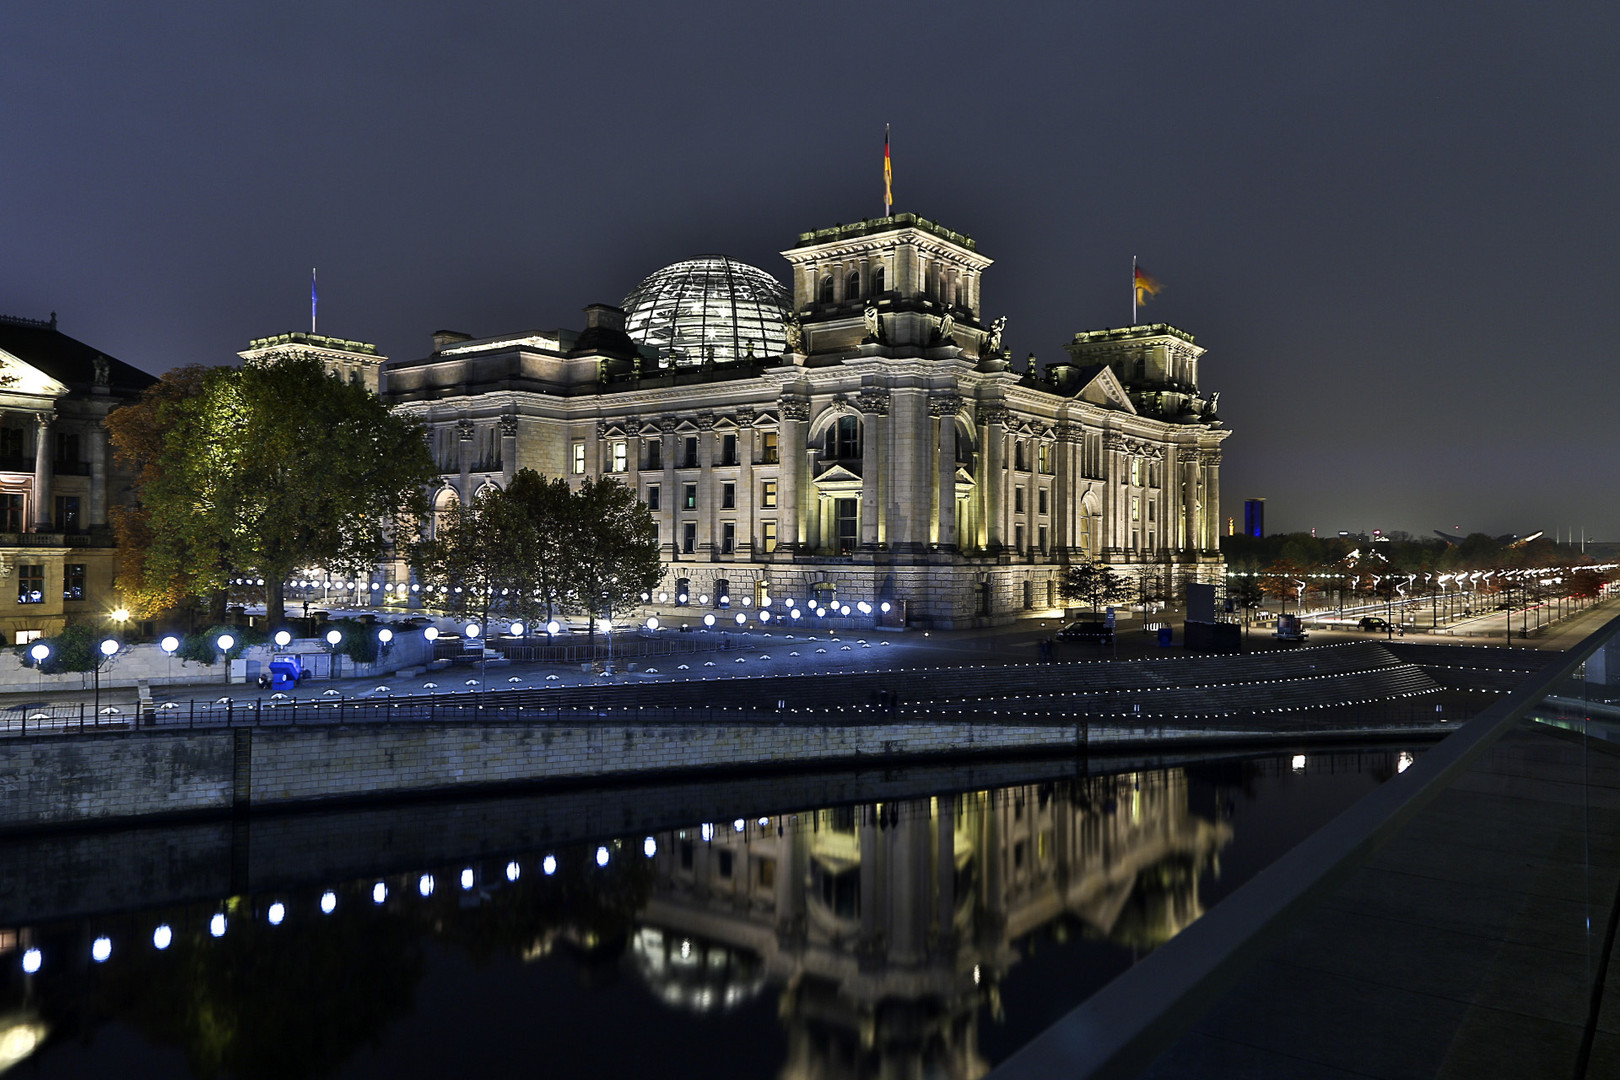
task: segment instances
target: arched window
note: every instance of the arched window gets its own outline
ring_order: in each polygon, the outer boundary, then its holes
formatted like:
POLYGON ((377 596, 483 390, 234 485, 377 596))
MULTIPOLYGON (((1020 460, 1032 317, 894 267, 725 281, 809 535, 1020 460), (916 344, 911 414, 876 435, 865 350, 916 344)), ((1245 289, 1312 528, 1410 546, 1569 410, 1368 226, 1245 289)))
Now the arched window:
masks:
POLYGON ((859 298, 861 294, 860 287, 860 275, 858 270, 853 270, 849 274, 846 280, 845 297, 848 300, 859 298))
POLYGON ((861 454, 860 435, 860 419, 852 415, 846 415, 837 420, 826 432, 826 457, 845 460, 859 458, 861 454))
POLYGON ((874 296, 881 294, 885 289, 885 272, 883 266, 878 266, 872 270, 871 288, 870 293, 874 296))
POLYGON ((824 303, 830 303, 833 301, 834 279, 831 274, 826 274, 822 280, 820 292, 820 300, 824 303))

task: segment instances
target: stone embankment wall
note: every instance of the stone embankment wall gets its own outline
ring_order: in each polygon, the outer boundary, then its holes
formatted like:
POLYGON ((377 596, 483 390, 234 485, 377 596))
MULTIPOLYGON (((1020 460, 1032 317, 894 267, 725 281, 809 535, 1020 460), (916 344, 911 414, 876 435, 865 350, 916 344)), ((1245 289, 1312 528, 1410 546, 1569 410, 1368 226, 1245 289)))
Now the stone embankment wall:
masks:
POLYGON ((879 723, 845 726, 725 722, 705 725, 464 725, 426 724, 289 729, 241 728, 202 732, 140 732, 15 738, 0 741, 0 829, 22 829, 167 814, 295 805, 397 794, 442 792, 510 784, 744 767, 811 766, 841 762, 877 764, 916 756, 1056 752, 1075 749, 1084 737, 1079 726, 944 722, 879 723))

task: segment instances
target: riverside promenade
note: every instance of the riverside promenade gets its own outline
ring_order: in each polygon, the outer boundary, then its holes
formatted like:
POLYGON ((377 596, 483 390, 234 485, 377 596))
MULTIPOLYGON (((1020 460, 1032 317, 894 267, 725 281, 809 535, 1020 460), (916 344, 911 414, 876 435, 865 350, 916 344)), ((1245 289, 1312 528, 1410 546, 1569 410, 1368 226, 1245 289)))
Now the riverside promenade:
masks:
POLYGON ((994 1080, 1046 1077, 1239 1078, 1516 1078, 1571 1080, 1620 1076, 1620 966, 1614 962, 1620 910, 1620 728, 1605 718, 1620 689, 1620 620, 1613 620, 1567 653, 1237 891, 1170 943, 1149 955, 993 1072, 994 1080))

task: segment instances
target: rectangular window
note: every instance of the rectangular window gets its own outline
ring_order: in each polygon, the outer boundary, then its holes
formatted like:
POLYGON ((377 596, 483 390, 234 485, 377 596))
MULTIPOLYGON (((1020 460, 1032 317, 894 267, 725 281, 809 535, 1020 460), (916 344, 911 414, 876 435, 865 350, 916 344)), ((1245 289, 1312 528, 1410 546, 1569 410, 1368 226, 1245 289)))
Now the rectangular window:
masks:
POLYGON ((733 554, 735 549, 736 527, 735 523, 726 522, 722 524, 722 554, 733 554))
POLYGON ((25 448, 25 431, 20 428, 6 427, 0 429, 0 457, 16 459, 25 458, 27 454, 25 448))
POLYGON ((698 438, 694 436, 689 436, 684 438, 684 456, 683 467, 690 468, 698 468, 698 438))
POLYGON ((661 488, 657 485, 651 485, 646 490, 646 497, 645 501, 650 511, 658 511, 661 507, 661 488))
POLYGON ((572 470, 575 475, 584 475, 586 468, 586 461, 585 442, 573 442, 572 447, 572 470))
POLYGON ((1040 525, 1038 531, 1038 540, 1039 550, 1044 556, 1048 551, 1048 527, 1045 525, 1040 525))
POLYGON ((1140 520, 1140 497, 1133 496, 1131 499, 1130 510, 1130 520, 1135 521, 1140 520))
POLYGON ((1015 512, 1024 512, 1024 488, 1020 486, 1015 488, 1015 512))
POLYGON ((683 532, 682 549, 684 553, 689 554, 695 553, 696 536, 696 524, 691 522, 683 524, 683 532))
POLYGON ((1042 443, 1038 449, 1038 472, 1049 475, 1052 471, 1052 445, 1047 443, 1042 443))
POLYGON ((18 604, 42 603, 44 599, 45 579, 45 569, 43 565, 35 564, 23 564, 18 566, 18 604))
POLYGON ((1156 512, 1156 504, 1150 500, 1147 505, 1147 519, 1150 523, 1155 520, 1156 512))
POLYGON ((80 510, 81 506, 80 496, 55 496, 55 527, 58 532, 67 533, 79 532, 81 526, 80 510))
POLYGON ((57 432, 56 437, 56 462, 63 464, 77 464, 80 460, 80 437, 78 433, 72 432, 57 432))
POLYGON ((0 494, 0 531, 9 532, 22 532, 25 528, 24 522, 23 495, 19 493, 0 494))
POLYGON ((646 441, 646 468, 650 470, 662 469, 662 438, 654 437, 646 441))
POLYGON ((66 564, 64 574, 63 599, 70 601, 80 601, 85 599, 86 591, 86 564, 66 564))
POLYGON ((761 434, 762 441, 761 458, 761 464, 775 464, 779 462, 779 449, 778 432, 768 431, 761 434))
POLYGON ((1158 462, 1150 462, 1148 467, 1149 471, 1149 486, 1156 488, 1160 487, 1160 471, 1158 462))
POLYGON ((1129 481, 1131 485, 1139 486, 1141 482, 1141 461, 1138 457, 1130 459, 1129 474, 1129 481))
POLYGON ((626 441, 620 440, 612 442, 612 471, 618 473, 626 472, 628 468, 628 445, 626 441))
POLYGON ((683 508, 689 510, 695 510, 697 507, 697 491, 698 489, 696 484, 687 484, 683 486, 683 508))
POLYGON ((777 504, 777 481, 771 480, 762 482, 760 507, 765 508, 775 508, 777 504))
POLYGON ((851 552, 856 548, 858 539, 858 515, 859 499, 835 499, 835 508, 838 549, 841 554, 851 552))
POLYGON ((765 521, 761 523, 762 529, 762 548, 767 553, 775 552, 777 545, 777 523, 773 521, 765 521))
POLYGON ((1014 550, 1021 553, 1025 550, 1025 527, 1022 523, 1015 525, 1014 550))
POLYGON ((722 483, 722 509, 735 509, 736 503, 736 483, 722 483))
POLYGON ((732 433, 722 435, 722 445, 721 466, 733 466, 737 464, 737 436, 732 433))
POLYGON ((1038 510, 1039 514, 1044 515, 1048 514, 1049 498, 1049 494, 1048 489, 1043 488, 1038 491, 1038 510))
POLYGON ((1025 450, 1025 443, 1021 440, 1015 443, 1014 454, 1014 467, 1018 470, 1027 470, 1025 450))

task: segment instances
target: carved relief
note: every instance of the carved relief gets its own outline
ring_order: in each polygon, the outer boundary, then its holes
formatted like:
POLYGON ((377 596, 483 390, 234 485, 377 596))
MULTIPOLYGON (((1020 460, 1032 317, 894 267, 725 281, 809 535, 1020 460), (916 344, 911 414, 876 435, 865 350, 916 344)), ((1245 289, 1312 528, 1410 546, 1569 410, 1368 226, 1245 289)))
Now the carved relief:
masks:
POLYGON ((474 421, 464 418, 456 421, 456 429, 459 441, 465 442, 469 442, 474 439, 475 431, 474 421))
POLYGON ((516 437, 518 432, 518 421, 516 416, 512 415, 503 415, 499 421, 500 433, 503 438, 510 437, 516 437))
POLYGON ((956 416, 962 408, 962 399, 959 395, 951 394, 929 397, 929 412, 932 417, 956 416))
POLYGON ((806 401, 783 398, 779 403, 779 407, 782 420, 787 421, 808 421, 810 417, 810 404, 806 401))
POLYGON ((1005 405, 997 404, 981 405, 977 411, 977 418, 980 423, 1005 426, 1011 421, 1011 412, 1005 405))
POLYGON ((866 414, 872 414, 882 416, 888 415, 890 400, 887 392, 867 391, 858 395, 856 399, 856 406, 859 412, 866 414))

